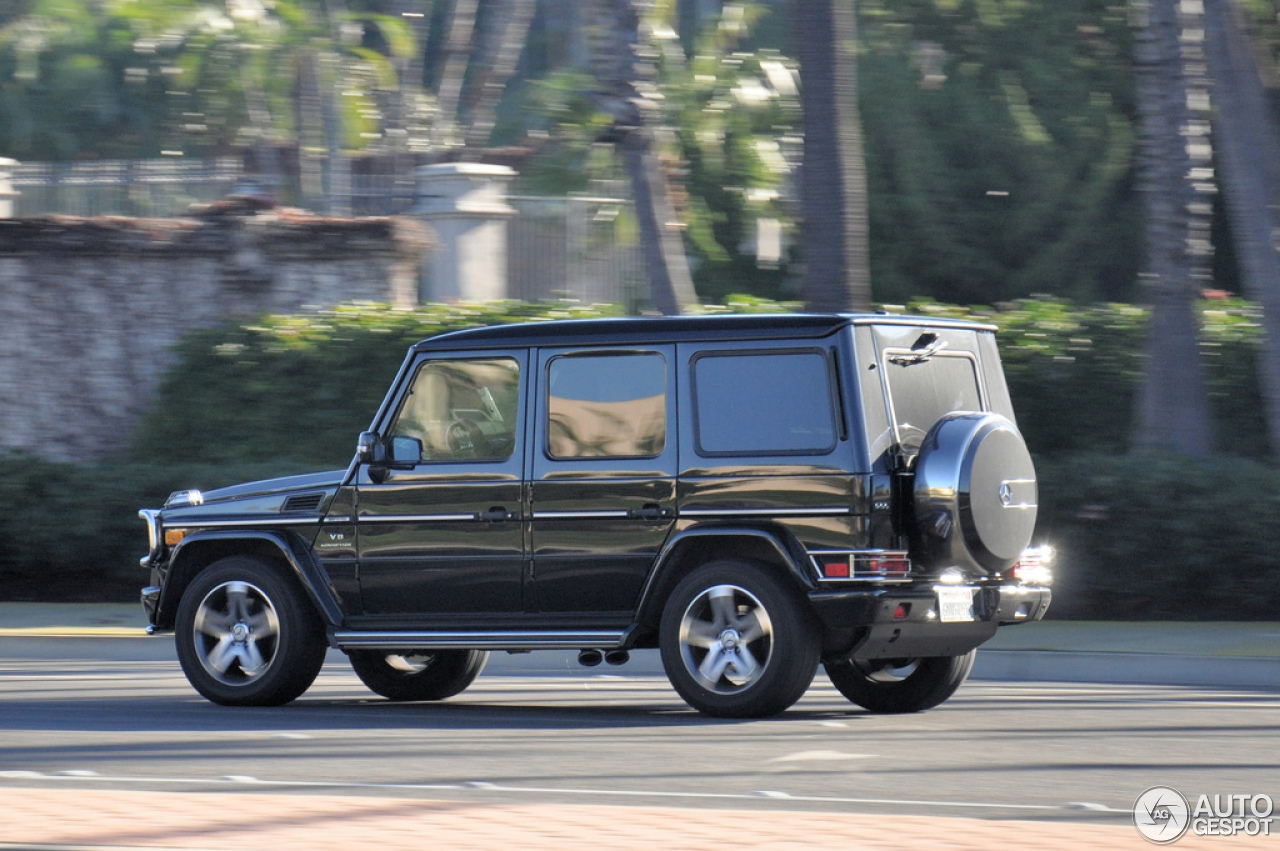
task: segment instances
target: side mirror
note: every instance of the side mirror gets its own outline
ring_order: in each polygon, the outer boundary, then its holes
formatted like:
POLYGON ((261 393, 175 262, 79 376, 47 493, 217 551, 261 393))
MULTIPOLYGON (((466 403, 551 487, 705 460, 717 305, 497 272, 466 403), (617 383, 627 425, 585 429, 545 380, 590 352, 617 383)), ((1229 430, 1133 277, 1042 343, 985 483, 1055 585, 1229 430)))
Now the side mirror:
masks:
POLYGON ((410 466, 418 464, 422 459, 423 445, 419 439, 406 436, 393 436, 391 439, 389 460, 392 464, 410 466))
POLYGON ((376 463, 381 460, 382 450, 382 445, 376 432, 363 432, 359 435, 356 452, 359 463, 369 464, 376 463))

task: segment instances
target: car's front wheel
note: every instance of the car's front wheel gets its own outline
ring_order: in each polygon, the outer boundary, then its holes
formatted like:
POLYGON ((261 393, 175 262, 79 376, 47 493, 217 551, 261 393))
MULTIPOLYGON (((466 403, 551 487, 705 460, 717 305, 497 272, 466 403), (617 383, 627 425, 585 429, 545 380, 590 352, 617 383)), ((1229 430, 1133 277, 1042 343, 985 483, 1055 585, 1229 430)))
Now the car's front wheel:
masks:
POLYGON ((964 682, 971 670, 976 656, 976 649, 959 656, 885 660, 856 661, 847 659, 829 659, 824 662, 824 667, 833 684, 850 701, 872 712, 888 714, 917 712, 933 708, 951 697, 964 682))
POLYGON ((282 705, 297 698, 313 683, 323 663, 327 647, 322 623, 291 580, 279 566, 256 557, 234 556, 218 560, 195 577, 183 595, 176 617, 176 647, 180 664, 194 688, 212 702, 224 705, 253 706, 282 705))
POLYGON ((659 642, 664 668, 674 688, 689 705, 707 715, 725 717, 763 717, 778 714, 798 701, 813 680, 819 659, 820 645, 817 627, 799 592, 761 564, 737 561, 716 561, 698 568, 677 585, 667 603, 660 624, 659 642))
POLYGON ((437 701, 453 696, 463 691, 479 676, 488 659, 488 652, 475 650, 438 650, 434 651, 414 650, 350 650, 349 659, 356 674, 366 686, 376 693, 393 701, 437 701))

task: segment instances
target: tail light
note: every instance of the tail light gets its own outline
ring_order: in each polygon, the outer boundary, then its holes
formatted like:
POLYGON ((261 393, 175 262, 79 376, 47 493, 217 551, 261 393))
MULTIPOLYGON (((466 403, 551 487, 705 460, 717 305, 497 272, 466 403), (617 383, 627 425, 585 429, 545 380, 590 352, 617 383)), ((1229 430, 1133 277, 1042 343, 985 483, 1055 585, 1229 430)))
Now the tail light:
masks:
POLYGON ((885 578, 905 578, 911 568, 906 552, 891 552, 868 557, 869 572, 874 576, 885 578))
POLYGON ((1020 583, 1028 585, 1050 585, 1053 581, 1051 566, 1055 557, 1055 551, 1048 544, 1024 549, 1018 561, 1010 570, 1010 575, 1020 583))
POLYGON ((906 579, 910 571, 910 563, 906 551, 875 551, 814 553, 813 557, 823 579, 893 580, 906 579))

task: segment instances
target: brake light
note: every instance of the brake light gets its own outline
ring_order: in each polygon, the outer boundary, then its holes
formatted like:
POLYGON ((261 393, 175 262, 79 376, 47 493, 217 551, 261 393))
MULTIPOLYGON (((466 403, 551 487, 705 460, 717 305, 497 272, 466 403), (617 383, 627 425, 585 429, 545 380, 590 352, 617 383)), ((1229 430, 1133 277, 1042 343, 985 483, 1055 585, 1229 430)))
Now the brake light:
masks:
POLYGON ((1053 581, 1051 566, 1055 558, 1055 552, 1048 544, 1024 549, 1017 563, 1011 568, 1010 573, 1014 579, 1023 584, 1034 585, 1050 585, 1053 581))
POLYGON ((909 561, 905 553, 888 553, 870 557, 869 565, 870 572, 874 575, 886 578, 904 578, 909 571, 909 561))

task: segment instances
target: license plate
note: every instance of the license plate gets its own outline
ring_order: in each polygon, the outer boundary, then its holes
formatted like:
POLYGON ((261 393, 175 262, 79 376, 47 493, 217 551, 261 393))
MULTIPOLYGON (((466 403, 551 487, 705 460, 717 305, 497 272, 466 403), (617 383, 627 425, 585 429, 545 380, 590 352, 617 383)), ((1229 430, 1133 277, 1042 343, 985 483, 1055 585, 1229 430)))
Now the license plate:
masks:
POLYGON ((940 621, 944 623, 955 622, 968 622, 974 620, 973 593, 972 589, 960 587, 950 588, 936 588, 938 597, 940 621))

